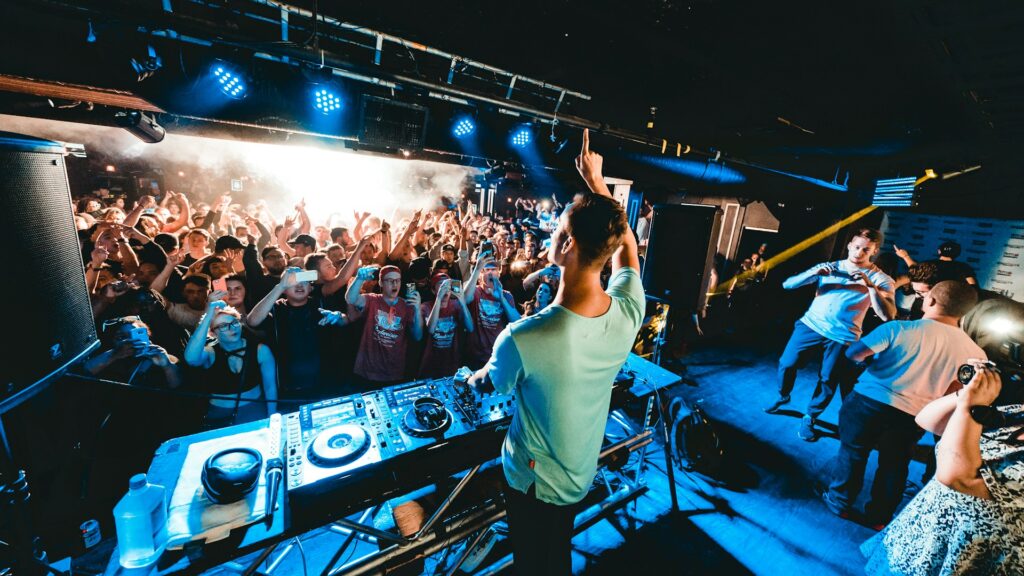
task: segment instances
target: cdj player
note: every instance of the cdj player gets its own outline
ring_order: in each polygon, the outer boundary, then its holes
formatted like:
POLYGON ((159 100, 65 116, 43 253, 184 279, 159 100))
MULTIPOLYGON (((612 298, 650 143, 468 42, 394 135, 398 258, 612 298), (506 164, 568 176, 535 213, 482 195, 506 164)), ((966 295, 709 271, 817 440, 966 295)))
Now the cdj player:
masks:
MULTIPOLYGON (((497 457, 516 406, 514 396, 493 391, 482 392, 453 377, 394 385, 377 391, 331 399, 303 406, 297 412, 286 415, 288 499, 293 515, 311 515, 324 517, 343 508, 385 499, 404 490, 412 489, 497 457)), ((633 384, 633 375, 627 370, 618 374, 613 390, 613 404, 633 384)))
POLYGON ((512 395, 478 392, 464 383, 447 378, 407 383, 388 387, 378 391, 332 399, 302 406, 299 411, 285 416, 287 447, 287 479, 289 501, 299 505, 312 504, 332 492, 369 483, 376 490, 401 479, 396 477, 403 469, 416 468, 419 480, 431 477, 417 463, 429 455, 431 466, 441 461, 440 456, 451 449, 473 452, 472 457, 487 459, 497 456, 504 430, 511 420, 515 404, 512 395))

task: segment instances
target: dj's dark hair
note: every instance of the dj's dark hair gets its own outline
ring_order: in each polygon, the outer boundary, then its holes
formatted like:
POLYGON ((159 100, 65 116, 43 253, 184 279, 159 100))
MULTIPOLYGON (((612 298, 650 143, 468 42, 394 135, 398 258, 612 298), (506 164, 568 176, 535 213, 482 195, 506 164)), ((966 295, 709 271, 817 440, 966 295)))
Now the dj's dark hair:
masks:
POLYGON ((946 241, 941 244, 938 249, 940 256, 947 257, 955 259, 961 254, 961 246, 957 243, 953 241, 946 241))
POLYGON ((581 263, 587 266, 602 266, 620 245, 625 234, 630 231, 625 211, 619 203, 607 196, 591 193, 577 196, 567 211, 566 231, 573 239, 579 251, 581 263))

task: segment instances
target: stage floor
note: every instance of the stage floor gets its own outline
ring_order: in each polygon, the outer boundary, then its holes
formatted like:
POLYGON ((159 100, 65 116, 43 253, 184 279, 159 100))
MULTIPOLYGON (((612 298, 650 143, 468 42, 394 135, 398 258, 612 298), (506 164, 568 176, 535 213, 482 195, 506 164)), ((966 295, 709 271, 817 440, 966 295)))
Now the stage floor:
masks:
MULTIPOLYGON (((700 403, 716 428, 726 453, 725 467, 717 479, 676 472, 681 512, 670 514, 670 498, 660 443, 649 451, 648 493, 608 520, 600 522, 574 538, 573 564, 575 574, 627 574, 641 569, 674 574, 738 574, 783 575, 861 574, 864 563, 858 545, 876 533, 871 529, 833 515, 814 494, 813 483, 827 481, 829 466, 839 444, 834 434, 823 435, 815 442, 807 443, 796 437, 800 412, 813 388, 817 366, 811 365, 800 372, 790 409, 779 415, 766 415, 761 409, 775 397, 777 351, 722 344, 698 347, 685 358, 684 380, 667 394, 700 403)), ((296 547, 285 558, 274 573, 290 576, 320 572, 344 535, 321 529, 303 537, 303 556, 296 547)), ((839 402, 836 398, 821 418, 825 427, 837 422, 839 402)), ((440 554, 426 560, 423 573, 443 573, 440 554)), ((910 483, 919 487, 924 465, 916 461, 911 464, 910 483)), ((375 544, 361 542, 346 560, 377 549, 375 544)), ((486 566, 508 553, 501 543, 481 566, 486 566)), ((874 457, 867 468, 869 478, 874 469, 874 457)), ((858 507, 871 487, 868 481, 858 507)))

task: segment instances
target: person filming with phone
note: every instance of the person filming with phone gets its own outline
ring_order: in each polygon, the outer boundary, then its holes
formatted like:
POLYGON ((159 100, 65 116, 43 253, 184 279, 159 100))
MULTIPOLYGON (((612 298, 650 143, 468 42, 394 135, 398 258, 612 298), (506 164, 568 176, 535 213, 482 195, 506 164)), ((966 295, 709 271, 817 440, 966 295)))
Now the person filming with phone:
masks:
POLYGON ((362 381, 356 383, 361 392, 378 389, 384 386, 401 382, 405 379, 408 341, 409 337, 418 342, 423 338, 424 323, 420 308, 422 301, 418 290, 406 290, 402 283, 402 272, 397 266, 389 265, 383 267, 369 266, 359 269, 346 294, 347 301, 365 316, 365 323, 353 373, 362 381), (379 278, 381 294, 361 293, 363 283, 379 278))
POLYGON ((337 396, 339 383, 330 381, 325 375, 332 373, 326 363, 330 361, 329 339, 322 334, 324 327, 346 325, 348 320, 345 314, 320 308, 313 298, 313 283, 318 277, 318 271, 304 271, 296 267, 286 269, 277 285, 253 307, 245 319, 247 325, 265 335, 270 342, 278 363, 278 395, 282 404, 281 411, 296 409, 297 405, 325 396, 337 396))

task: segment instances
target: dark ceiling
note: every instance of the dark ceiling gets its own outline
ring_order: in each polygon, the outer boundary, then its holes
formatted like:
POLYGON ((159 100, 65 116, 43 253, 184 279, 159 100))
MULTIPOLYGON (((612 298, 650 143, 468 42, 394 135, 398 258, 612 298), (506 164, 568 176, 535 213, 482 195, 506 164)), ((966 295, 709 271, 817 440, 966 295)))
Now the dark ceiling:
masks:
MULTIPOLYGON (((429 2, 335 2, 298 0, 292 4, 343 21, 378 30, 591 95, 591 102, 573 101, 562 111, 610 125, 786 170, 827 180, 850 171, 853 185, 866 189, 875 178, 921 174, 926 167, 945 173, 981 163, 984 169, 934 187, 946 211, 962 198, 983 198, 1000 216, 1019 215, 1024 201, 1018 186, 1024 167, 1017 159, 1024 137, 1024 4, 1012 1, 906 1, 841 3, 799 0, 794 2, 640 0, 631 2, 543 0, 508 2, 433 0, 429 2), (650 107, 658 108, 654 130, 646 130, 650 107)), ((4 18, 8 58, 3 70, 22 74, 40 67, 18 36, 44 38, 54 23, 45 14, 56 13, 70 21, 84 18, 72 8, 78 5, 102 11, 107 4, 113 21, 134 22, 132 14, 159 9, 159 2, 27 1, 7 2, 18 9, 17 17, 4 18)), ((173 0, 178 15, 199 4, 220 9, 223 34, 244 34, 230 14, 252 5, 253 1, 173 0)), ((410 52, 404 68, 432 81, 443 81, 445 69, 432 69, 410 52)), ((162 86, 158 76, 138 86, 142 94, 162 86)), ((165 68, 174 68, 173 58, 165 58, 165 68)), ((309 43, 292 38, 291 46, 309 43)))

